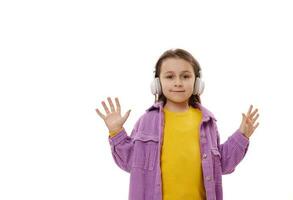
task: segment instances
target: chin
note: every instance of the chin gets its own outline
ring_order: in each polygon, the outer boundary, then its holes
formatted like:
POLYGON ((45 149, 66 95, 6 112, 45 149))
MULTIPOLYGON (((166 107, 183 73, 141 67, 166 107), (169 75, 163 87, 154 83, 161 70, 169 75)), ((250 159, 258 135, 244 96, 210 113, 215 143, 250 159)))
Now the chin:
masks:
POLYGON ((176 103, 183 103, 189 100, 188 98, 175 98, 171 97, 173 98, 168 98, 168 100, 173 102, 176 103))

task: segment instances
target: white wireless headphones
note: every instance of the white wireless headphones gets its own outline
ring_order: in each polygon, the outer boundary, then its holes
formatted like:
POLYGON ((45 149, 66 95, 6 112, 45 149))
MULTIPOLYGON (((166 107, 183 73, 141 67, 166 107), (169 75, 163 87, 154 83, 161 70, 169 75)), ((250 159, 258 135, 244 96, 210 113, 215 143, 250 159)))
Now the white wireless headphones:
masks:
MULTIPOLYGON (((193 94, 196 95, 201 95, 203 93, 205 84, 203 80, 202 79, 202 72, 200 68, 199 71, 199 75, 196 79, 194 86, 193 94)), ((152 82, 151 83, 151 91, 153 95, 160 95, 162 94, 162 90, 160 82, 159 77, 155 77, 156 75, 156 71, 154 71, 154 78, 152 82)))

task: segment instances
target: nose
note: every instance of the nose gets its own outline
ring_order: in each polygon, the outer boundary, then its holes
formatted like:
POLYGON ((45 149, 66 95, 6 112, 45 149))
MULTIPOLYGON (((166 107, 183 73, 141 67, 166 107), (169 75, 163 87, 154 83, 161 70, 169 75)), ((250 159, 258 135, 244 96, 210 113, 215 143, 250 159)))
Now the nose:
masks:
POLYGON ((176 87, 181 86, 182 86, 182 80, 181 82, 180 78, 176 78, 175 82, 175 86, 178 86, 176 87))

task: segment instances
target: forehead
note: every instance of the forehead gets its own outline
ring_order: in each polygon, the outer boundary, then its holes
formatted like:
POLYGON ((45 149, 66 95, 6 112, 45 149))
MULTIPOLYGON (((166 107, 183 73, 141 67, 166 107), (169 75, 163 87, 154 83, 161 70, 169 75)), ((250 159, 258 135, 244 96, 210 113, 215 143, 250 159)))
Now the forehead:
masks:
POLYGON ((164 73, 169 72, 167 71, 177 72, 188 71, 192 72, 193 70, 193 68, 191 64, 183 59, 179 58, 168 58, 162 62, 161 68, 161 72, 164 73))

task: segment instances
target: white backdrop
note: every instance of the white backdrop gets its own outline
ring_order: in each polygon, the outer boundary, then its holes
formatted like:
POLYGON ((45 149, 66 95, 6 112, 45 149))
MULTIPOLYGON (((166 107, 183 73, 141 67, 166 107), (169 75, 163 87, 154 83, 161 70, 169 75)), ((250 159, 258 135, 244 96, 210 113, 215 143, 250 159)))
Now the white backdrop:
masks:
POLYGON ((137 1, 133 0, 77 1, 54 0, 50 1, 11 1, 0 2, 0 153, 0 200, 28 199, 33 200, 61 200, 128 199, 129 174, 121 170, 114 162, 109 145, 107 128, 95 111, 97 107, 104 112, 101 101, 109 97, 119 97, 123 115, 129 109, 133 109, 124 126, 129 135, 135 122, 155 100, 149 89, 155 63, 164 51, 171 48, 182 48, 190 52, 201 64, 206 87, 202 97, 202 104, 212 111, 218 120, 218 126, 222 143, 240 126, 242 112, 247 112, 250 103, 259 109, 259 126, 252 137, 247 155, 232 174, 223 176, 224 200, 268 199, 293 200, 292 183, 292 110, 292 54, 293 50, 292 7, 289 1, 282 0, 268 1, 250 0, 242 1, 171 1, 153 0, 137 1))

